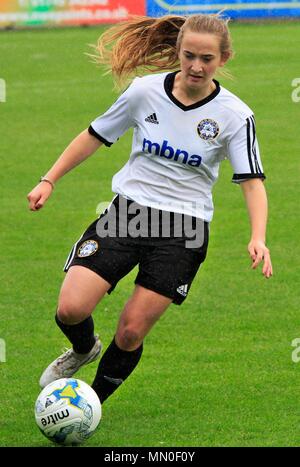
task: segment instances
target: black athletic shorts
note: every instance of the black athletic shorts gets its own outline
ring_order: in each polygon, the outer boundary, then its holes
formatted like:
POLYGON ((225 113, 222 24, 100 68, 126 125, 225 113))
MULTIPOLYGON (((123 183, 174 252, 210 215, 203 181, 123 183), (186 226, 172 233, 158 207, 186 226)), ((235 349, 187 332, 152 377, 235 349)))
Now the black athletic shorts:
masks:
POLYGON ((201 264, 205 259, 208 245, 209 233, 209 224, 201 219, 184 215, 190 230, 184 228, 181 215, 142 206, 121 196, 117 195, 105 211, 87 229, 73 247, 68 257, 64 269, 65 273, 72 265, 78 265, 86 267, 94 271, 111 284, 108 294, 113 291, 119 281, 138 265, 138 272, 135 283, 169 298, 179 306, 187 296, 193 280, 201 264), (144 218, 140 215, 142 211, 144 218))

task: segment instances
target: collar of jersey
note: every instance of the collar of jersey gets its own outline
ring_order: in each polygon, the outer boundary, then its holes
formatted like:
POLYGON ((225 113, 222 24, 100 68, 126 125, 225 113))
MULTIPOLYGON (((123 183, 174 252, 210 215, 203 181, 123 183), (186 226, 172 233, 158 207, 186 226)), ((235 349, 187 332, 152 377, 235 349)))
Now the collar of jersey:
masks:
POLYGON ((169 73, 165 78, 164 84, 164 88, 166 93, 172 102, 183 110, 186 111, 198 108, 204 105, 209 102, 213 99, 219 94, 220 90, 220 85, 218 81, 214 79, 213 80, 216 86, 216 88, 210 95, 203 99, 190 105, 185 105, 176 99, 172 92, 176 75, 180 70, 173 72, 169 73))

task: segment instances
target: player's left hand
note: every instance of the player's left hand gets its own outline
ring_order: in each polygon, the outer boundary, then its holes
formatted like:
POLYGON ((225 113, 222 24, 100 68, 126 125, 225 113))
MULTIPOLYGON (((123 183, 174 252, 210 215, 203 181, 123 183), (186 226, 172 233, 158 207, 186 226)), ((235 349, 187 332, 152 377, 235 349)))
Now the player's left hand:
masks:
POLYGON ((270 254, 269 250, 266 246, 264 242, 259 240, 251 240, 248 246, 248 251, 252 261, 251 269, 256 269, 259 264, 263 261, 263 265, 262 272, 265 277, 269 278, 273 275, 273 271, 270 254))

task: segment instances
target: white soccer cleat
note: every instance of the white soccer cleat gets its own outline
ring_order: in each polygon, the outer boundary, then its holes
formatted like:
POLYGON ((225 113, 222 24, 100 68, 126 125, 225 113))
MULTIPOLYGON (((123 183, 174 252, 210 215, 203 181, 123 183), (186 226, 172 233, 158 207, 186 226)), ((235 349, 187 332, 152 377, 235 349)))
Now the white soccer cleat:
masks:
POLYGON ((61 355, 48 366, 43 373, 40 379, 39 384, 42 389, 52 382, 58 379, 63 378, 68 378, 73 376, 82 366, 92 362, 96 360, 100 354, 102 347, 102 345, 98 337, 99 336, 95 336, 95 343, 93 347, 89 353, 83 354, 78 354, 71 348, 61 355))

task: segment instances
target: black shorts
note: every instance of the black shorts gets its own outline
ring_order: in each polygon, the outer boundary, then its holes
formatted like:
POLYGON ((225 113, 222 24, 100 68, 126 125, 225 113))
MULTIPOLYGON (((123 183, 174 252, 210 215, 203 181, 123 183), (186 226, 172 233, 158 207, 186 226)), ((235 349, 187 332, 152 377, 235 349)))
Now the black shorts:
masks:
POLYGON ((111 284, 108 294, 113 291, 119 281, 138 265, 139 269, 135 279, 135 283, 169 298, 179 306, 187 296, 193 280, 201 264, 205 259, 207 251, 209 235, 209 226, 207 222, 187 216, 192 227, 188 236, 183 228, 179 237, 174 228, 176 214, 169 213, 170 228, 168 232, 162 232, 162 217, 167 211, 154 210, 159 223, 159 228, 155 235, 149 235, 151 219, 150 209, 117 195, 107 209, 92 223, 73 247, 68 257, 64 269, 65 273, 72 265, 78 265, 86 267, 94 271, 111 284), (120 216, 111 229, 104 231, 103 226, 108 224, 109 215, 113 212, 115 216, 121 212, 120 201, 129 208, 132 203, 146 210, 148 227, 138 230, 142 222, 138 223, 137 213, 126 213, 126 218, 120 216), (201 241, 195 242, 196 234, 201 241), (135 229, 128 227, 134 225, 135 229))

